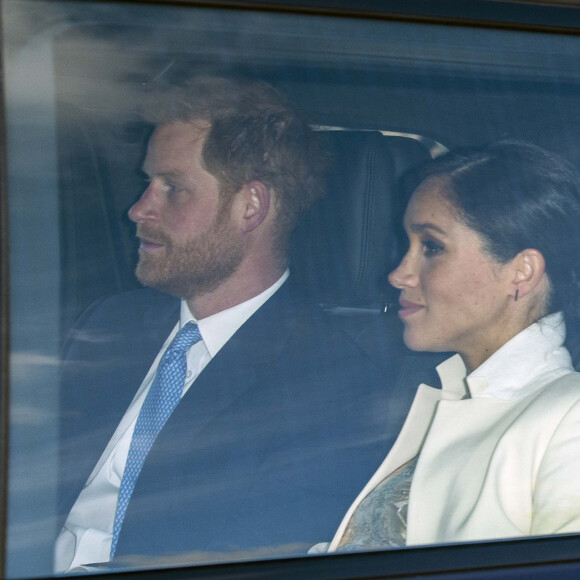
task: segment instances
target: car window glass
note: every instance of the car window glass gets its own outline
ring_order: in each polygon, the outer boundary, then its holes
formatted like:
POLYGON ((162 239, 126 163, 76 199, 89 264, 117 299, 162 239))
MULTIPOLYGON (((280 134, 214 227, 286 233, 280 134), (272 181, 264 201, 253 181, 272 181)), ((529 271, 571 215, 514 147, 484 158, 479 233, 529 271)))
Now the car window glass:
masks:
MULTIPOLYGON (((330 328, 353 341, 353 350, 367 358, 357 380, 386 381, 389 391, 381 399, 384 427, 381 444, 370 450, 365 475, 343 466, 350 489, 333 504, 332 531, 395 441, 411 403, 413 392, 397 393, 392 375, 406 357, 396 323, 382 324, 384 313, 395 306, 397 297, 386 281, 401 252, 395 233, 402 175, 419 163, 455 147, 477 145, 501 138, 528 140, 579 163, 576 129, 580 125, 578 39, 575 35, 299 13, 143 3, 5 0, 2 5, 5 112, 5 147, 9 240, 10 374, 10 428, 8 478, 7 577, 52 575, 54 543, 65 517, 60 508, 63 489, 73 482, 63 474, 63 425, 84 405, 91 405, 91 430, 77 433, 76 447, 89 449, 97 439, 106 445, 124 413, 100 422, 109 407, 95 389, 83 395, 84 378, 94 372, 94 361, 83 360, 76 376, 75 407, 62 395, 60 366, 76 321, 101 299, 141 288, 134 274, 138 251, 134 226, 127 213, 148 185, 141 170, 151 129, 138 114, 148 93, 192 75, 235 75, 265 81, 280 90, 312 126, 331 155, 326 197, 298 225, 290 263, 291 279, 301 282, 311 304, 321 304, 330 316, 330 328), (370 212, 357 201, 369 191, 363 175, 372 175, 386 192, 370 212), (368 225, 371 237, 366 246, 356 236, 368 225), (361 179, 345 169, 362 167, 371 158, 361 179), (386 362, 381 352, 397 353, 386 362)), ((286 393, 285 424, 273 425, 269 397, 249 393, 257 417, 245 417, 243 432, 228 431, 228 420, 218 421, 220 441, 278 431, 265 458, 245 467, 247 506, 258 505, 261 497, 248 479, 261 470, 278 492, 264 496, 263 509, 278 513, 280 497, 292 498, 300 485, 309 501, 285 506, 308 521, 320 495, 331 494, 327 468, 308 448, 316 420, 311 405, 336 405, 346 393, 330 394, 326 404, 320 392, 310 398, 286 393), (288 417, 308 417, 304 434, 288 417), (294 463, 304 481, 288 476, 294 463)), ((300 532, 261 537, 248 547, 234 535, 257 515, 240 500, 228 516, 228 533, 216 528, 204 547, 196 546, 175 555, 130 560, 130 567, 233 561, 305 554, 309 546, 332 539, 323 526, 301 538, 300 532)), ((144 351, 133 353, 112 352, 107 360, 109 374, 138 373, 131 365, 144 351)), ((350 433, 338 427, 327 436, 327 454, 344 459, 350 433)), ((150 343, 149 362, 121 406, 126 409, 164 343, 150 343)), ((322 362, 333 347, 329 342, 294 371, 301 377, 317 355, 322 362)), ((176 487, 183 495, 207 497, 201 481, 200 487, 176 487)), ((90 474, 95 462, 88 452, 77 459, 90 474)), ((179 317, 178 308, 164 330, 167 339, 179 317)), ((260 380, 266 381, 269 362, 259 362, 260 380)), ((422 364, 431 371, 438 358, 424 358, 422 364)), ((166 307, 162 299, 150 306, 159 313, 166 307)), ((126 321, 115 320, 121 329, 130 326, 131 314, 126 321)), ((210 448, 203 450, 204 461, 213 462, 210 448)), ((332 373, 322 365, 323 382, 332 373)), ((99 340, 81 333, 80 340, 99 340)), ((127 314, 135 303, 128 298, 127 314)))

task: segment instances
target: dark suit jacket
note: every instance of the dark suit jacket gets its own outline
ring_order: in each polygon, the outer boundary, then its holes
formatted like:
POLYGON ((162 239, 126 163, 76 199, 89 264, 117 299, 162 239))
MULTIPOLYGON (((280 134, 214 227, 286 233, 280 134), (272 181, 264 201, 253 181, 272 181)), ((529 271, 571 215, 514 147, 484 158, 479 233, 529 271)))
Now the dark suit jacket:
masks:
MULTIPOLYGON (((322 310, 305 302, 288 282, 242 326, 204 369, 163 428, 146 460, 128 508, 118 544, 117 558, 129 555, 172 556, 191 561, 213 560, 225 552, 236 557, 297 553, 332 536, 347 508, 389 451, 407 411, 390 411, 397 355, 385 351, 382 368, 374 365, 350 339, 331 325, 322 310)), ((106 299, 85 313, 73 331, 64 353, 62 397, 62 515, 66 516, 162 345, 179 316, 179 300, 151 290, 140 290, 106 299)))

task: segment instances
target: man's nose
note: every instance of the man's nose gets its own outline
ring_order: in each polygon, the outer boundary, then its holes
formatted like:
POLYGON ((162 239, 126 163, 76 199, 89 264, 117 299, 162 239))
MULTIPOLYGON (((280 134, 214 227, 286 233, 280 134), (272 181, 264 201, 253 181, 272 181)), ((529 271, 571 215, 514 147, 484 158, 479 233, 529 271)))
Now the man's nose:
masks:
POLYGON ((150 183, 137 202, 130 207, 128 214, 129 219, 135 223, 139 223, 156 219, 159 214, 159 201, 157 193, 152 183, 150 183))

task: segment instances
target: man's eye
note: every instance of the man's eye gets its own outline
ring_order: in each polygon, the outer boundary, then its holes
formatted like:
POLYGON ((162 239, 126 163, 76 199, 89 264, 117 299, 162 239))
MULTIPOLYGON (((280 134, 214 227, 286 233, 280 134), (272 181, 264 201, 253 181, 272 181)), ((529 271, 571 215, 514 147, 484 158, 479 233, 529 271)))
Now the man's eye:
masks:
POLYGON ((172 193, 176 193, 182 191, 183 191, 183 187, 177 184, 173 183, 168 183, 167 182, 166 187, 167 192, 172 193))
POLYGON ((431 257, 435 256, 439 254, 444 250, 443 246, 433 241, 427 240, 422 242, 423 248, 423 254, 427 257, 431 257))

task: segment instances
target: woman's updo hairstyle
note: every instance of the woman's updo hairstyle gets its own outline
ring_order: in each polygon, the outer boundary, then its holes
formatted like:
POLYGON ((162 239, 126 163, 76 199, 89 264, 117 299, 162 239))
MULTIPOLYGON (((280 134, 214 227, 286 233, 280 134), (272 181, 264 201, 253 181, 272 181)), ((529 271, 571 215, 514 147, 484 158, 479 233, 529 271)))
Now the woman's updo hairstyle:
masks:
POLYGON ((499 141, 480 148, 457 150, 431 161, 418 170, 412 177, 413 190, 428 178, 442 177, 448 180, 447 192, 460 220, 482 237, 487 252, 499 262, 506 263, 524 249, 533 248, 541 252, 546 261, 546 271, 551 287, 549 312, 563 311, 566 319, 569 342, 573 355, 580 352, 576 347, 580 323, 580 177, 572 165, 560 157, 531 144, 514 141, 499 141))

